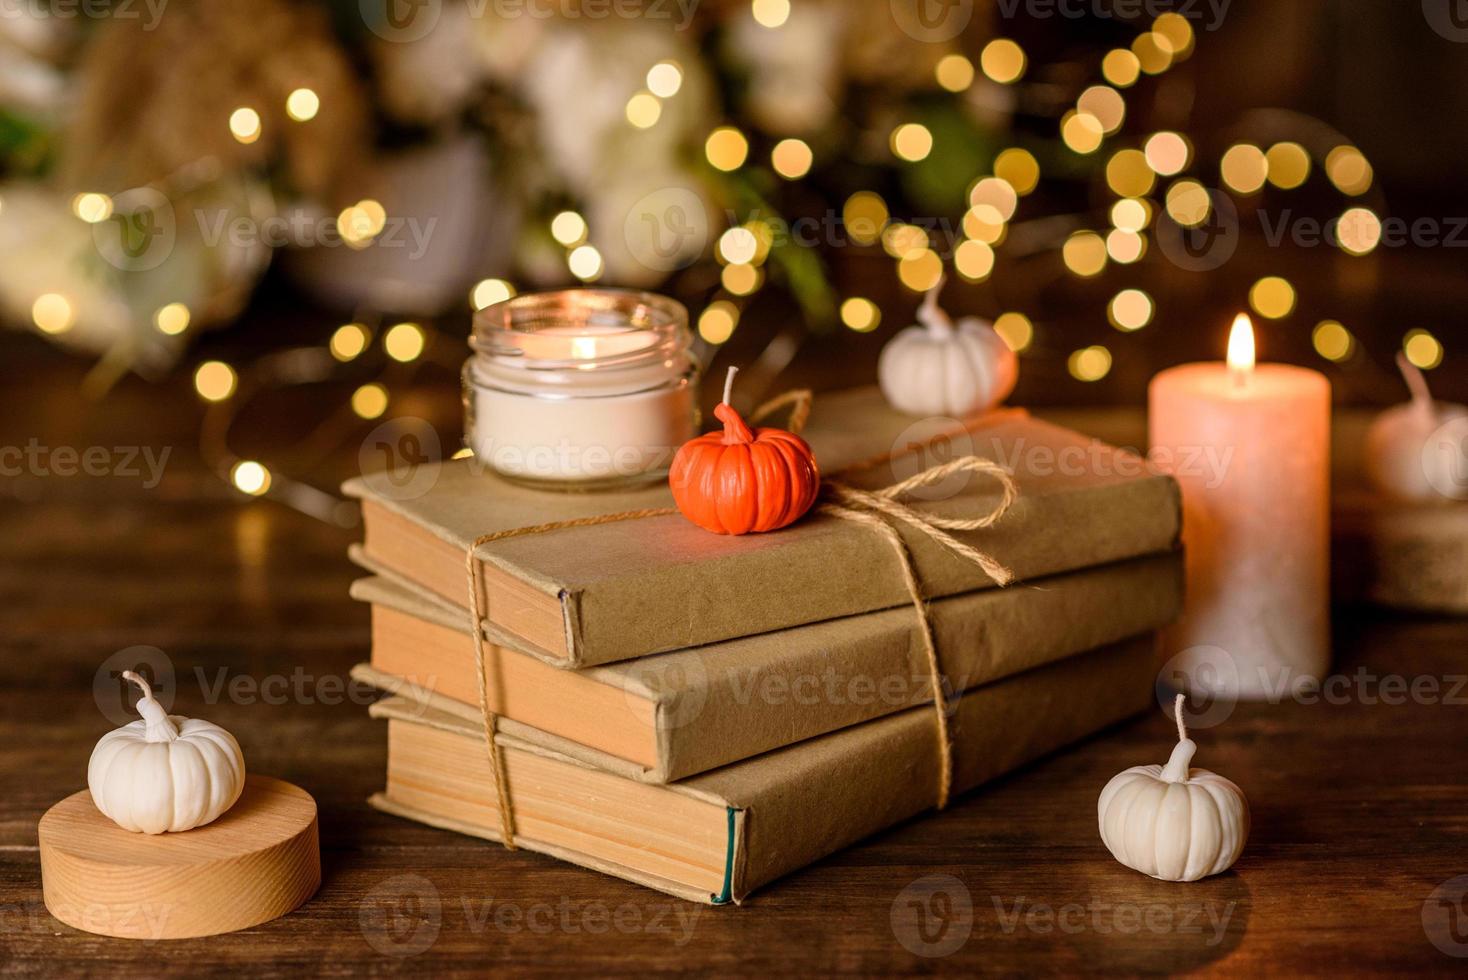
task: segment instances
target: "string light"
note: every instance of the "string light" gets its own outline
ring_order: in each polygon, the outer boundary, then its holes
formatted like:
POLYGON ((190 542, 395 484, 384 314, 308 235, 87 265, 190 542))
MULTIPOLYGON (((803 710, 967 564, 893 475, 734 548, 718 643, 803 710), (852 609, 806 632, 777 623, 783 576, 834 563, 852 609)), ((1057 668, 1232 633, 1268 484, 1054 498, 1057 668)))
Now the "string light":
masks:
POLYGON ((113 213, 113 203, 110 197, 104 194, 90 192, 78 194, 74 197, 72 203, 73 212, 83 221, 89 224, 96 224, 106 220, 113 213))
POLYGON ((660 100, 650 92, 640 91, 631 96, 625 106, 625 115, 628 122, 635 127, 641 129, 652 128, 660 119, 662 108, 660 100))
POLYGON ((383 385, 374 382, 365 384, 356 389, 351 398, 351 406, 354 413, 365 420, 373 420, 382 416, 386 411, 389 404, 389 396, 387 390, 383 385))
POLYGON ((709 305, 701 314, 698 321, 698 330, 700 337, 708 343, 716 345, 723 344, 731 337, 739 318, 738 308, 726 300, 717 300, 709 305))
POLYGON ((1310 172, 1310 157, 1302 145, 1292 142, 1280 142, 1271 146, 1265 155, 1267 164, 1267 180, 1278 188, 1287 190, 1296 188, 1304 183, 1310 172))
POLYGON ((929 244, 929 238, 925 230, 918 226, 901 223, 895 223, 888 226, 882 234, 883 249, 894 258, 900 259, 913 252, 926 249, 929 244))
POLYGON ((1325 162, 1327 177, 1338 190, 1349 196, 1359 196, 1369 190, 1373 177, 1372 167, 1361 152, 1353 146, 1343 145, 1334 148, 1328 153, 1325 162))
POLYGON ((1171 44, 1165 36, 1152 32, 1147 32, 1138 36, 1131 46, 1132 53, 1136 56, 1141 71, 1150 75, 1156 75, 1166 71, 1172 62, 1171 44))
POLYGON ((898 260, 898 276, 903 285, 916 292, 926 292, 938 283, 943 273, 942 261, 934 251, 925 248, 911 251, 898 260))
POLYGON ((730 126, 724 126, 716 129, 709 135, 705 143, 705 154, 710 164, 721 171, 730 172, 736 170, 744 164, 748 154, 748 142, 740 131, 730 126))
POLYGON ((268 491, 272 482, 272 476, 269 470, 260 463, 252 460, 245 460, 235 463, 230 472, 231 483, 240 491, 251 496, 260 496, 268 491))
POLYGON ((880 324, 880 310, 871 300, 861 297, 851 297, 842 302, 840 309, 840 317, 844 325, 857 332, 870 332, 880 324))
POLYGON ((933 146, 933 139, 930 131, 921 123, 906 123, 898 126, 892 131, 890 138, 890 146, 893 153, 901 159, 910 162, 920 161, 929 155, 933 146))
POLYGON ((1077 100, 1077 109, 1094 117, 1100 124, 1105 134, 1112 134, 1120 128, 1125 118, 1125 103, 1117 89, 1104 85, 1095 85, 1086 89, 1077 100))
POLYGON ((757 251, 758 243, 755 235, 748 227, 736 226, 725 231, 718 240, 716 247, 717 256, 727 263, 735 264, 752 262, 757 251))
POLYGON ((721 282, 724 289, 737 296, 747 295, 757 290, 761 283, 761 272, 752 265, 740 263, 734 263, 724 266, 721 275, 721 282))
POLYGON ((64 296, 56 293, 46 293, 41 295, 33 302, 31 311, 32 319, 38 329, 47 334, 58 335, 69 331, 74 325, 75 315, 72 305, 64 296))
POLYGON ((1104 134, 1104 129, 1100 121, 1088 113, 1071 110, 1067 112, 1061 121, 1061 137, 1066 146, 1074 152, 1084 155, 1095 151, 1101 144, 1104 134))
POLYGON ((1112 355, 1106 347, 1101 345, 1094 345, 1074 351, 1069 357, 1067 364, 1069 372, 1076 379, 1085 382, 1097 382, 1108 374, 1112 366, 1112 355))
POLYGON ((843 207, 843 221, 847 234, 859 245, 871 245, 878 241, 889 219, 889 212, 887 206, 881 196, 871 191, 858 191, 848 198, 843 207))
POLYGON ((1336 239, 1341 249, 1351 255, 1358 256, 1366 255, 1375 249, 1380 242, 1382 234, 1382 223, 1375 213, 1365 207, 1351 207, 1344 212, 1336 224, 1336 239))
POLYGON ((595 247, 589 244, 584 244, 577 247, 570 252, 567 258, 568 267, 574 276, 584 282, 594 281, 600 277, 603 271, 603 261, 600 253, 595 247))
POLYGON ((1116 229, 1126 232, 1138 232, 1145 228, 1150 221, 1151 213, 1148 202, 1135 198, 1126 198, 1117 202, 1112 206, 1110 214, 1111 222, 1116 229))
POLYGON ((156 328, 165 335, 174 336, 181 334, 186 331, 191 321, 191 314, 189 308, 183 302, 173 302, 160 307, 154 314, 153 321, 156 328))
POLYGON ((383 337, 383 347, 389 357, 399 362, 408 363, 417 359, 425 351, 426 339, 423 329, 417 324, 412 322, 403 322, 390 327, 383 337))
POLYGON ((350 323, 339 327, 332 335, 328 345, 333 358, 344 363, 353 360, 365 351, 370 341, 370 333, 364 325, 357 323, 350 323))
POLYGON ((316 92, 309 88, 303 87, 293 90, 286 98, 286 110, 289 117, 296 122, 305 122, 311 120, 318 114, 320 107, 320 99, 316 92))
POLYGON ((990 41, 982 50, 980 58, 980 66, 985 75, 993 81, 1003 84, 1009 84, 1016 81, 1023 75, 1026 65, 1026 57, 1021 47, 1013 41, 1005 38, 999 38, 990 41))
POLYGON ((935 67, 935 77, 940 86, 950 92, 958 93, 967 90, 972 84, 975 77, 975 68, 972 62, 962 54, 952 53, 941 58, 935 67))
POLYGON ((1026 150, 1016 147, 1011 147, 999 153, 994 162, 994 171, 996 176, 1008 182, 1021 197, 1030 193, 1037 187, 1040 176, 1040 167, 1034 156, 1026 150))
POLYGON ((1176 182, 1169 187, 1165 199, 1165 206, 1168 214, 1176 223, 1185 227, 1197 227, 1206 220, 1210 212, 1212 202, 1207 190, 1197 180, 1185 179, 1176 182))
POLYGON ((384 207, 378 202, 371 199, 364 199, 340 212, 336 223, 338 232, 349 247, 362 248, 369 244, 385 228, 387 216, 384 207))
POLYGON ((550 224, 550 230, 553 238, 563 246, 572 247, 585 241, 588 233, 588 227, 586 221, 580 214, 573 211, 563 211, 554 216, 550 224))
POLYGON ((1256 281, 1249 291, 1249 304, 1260 316, 1270 319, 1280 319, 1291 314, 1296 302, 1296 294, 1292 285, 1284 277, 1274 276, 1267 276, 1256 281))
POLYGON ((1136 83, 1140 73, 1140 61, 1133 52, 1123 49, 1115 49, 1105 55, 1102 62, 1102 75, 1109 83, 1120 88, 1126 88, 1136 83))
POLYGON ((1431 370, 1441 365, 1444 355, 1443 345, 1426 329, 1412 329, 1404 336, 1403 351, 1409 362, 1423 370, 1431 370))
POLYGON ((1109 257, 1120 264, 1130 264, 1140 260, 1146 253, 1146 237, 1136 232, 1117 228, 1109 232, 1106 238, 1106 249, 1109 257))
POLYGON ((1265 153, 1258 147, 1251 144, 1236 144, 1228 149, 1222 156, 1220 165, 1221 179, 1227 187, 1240 194, 1252 194, 1258 191, 1264 184, 1268 175, 1269 165, 1265 153))
POLYGON ((1141 289, 1129 288, 1120 291, 1112 298, 1108 306, 1108 318, 1112 325, 1119 330, 1126 332, 1138 330, 1150 323, 1154 314, 1155 306, 1150 296, 1141 289))
POLYGON ((751 7, 753 17, 761 26, 771 29, 779 28, 785 24, 791 12, 790 0, 753 0, 751 7))
POLYGON ((1166 39, 1171 50, 1172 57, 1178 61, 1186 59, 1192 52, 1194 41, 1194 30, 1187 18, 1176 12, 1168 12, 1159 16, 1154 22, 1152 30, 1156 34, 1166 39))
POLYGON ((954 266, 963 278, 972 282, 982 281, 990 275, 994 266, 995 258, 992 248, 986 243, 970 239, 960 243, 954 252, 954 266))
POLYGON ((1107 259, 1107 251, 1103 239, 1092 231, 1078 231, 1071 234, 1062 247, 1062 259, 1067 268, 1075 274, 1084 278, 1094 277, 1103 270, 1107 259))
POLYGON ((1034 336, 1034 327, 1029 318, 1022 313, 1010 311, 999 314, 992 326, 1013 352, 1022 353, 1031 346, 1034 336))
POLYGON ((231 113, 228 124, 231 133, 238 143, 247 145, 255 142, 261 134, 261 119, 259 114, 255 109, 248 107, 238 107, 231 113))
POLYGON ((1150 193, 1155 183, 1156 177, 1155 171, 1150 167, 1143 151, 1132 148, 1118 150, 1108 161, 1105 173, 1108 187, 1119 196, 1125 198, 1138 198, 1150 193))
POLYGON ((813 155, 809 146, 802 140, 788 137, 776 144, 771 153, 771 165, 779 175, 790 180, 800 179, 808 173, 813 163, 813 155))
POLYGON ((1319 355, 1334 362, 1340 362, 1349 359, 1355 346, 1354 338, 1348 329, 1335 320, 1324 320, 1317 324, 1312 333, 1312 341, 1314 348, 1319 355))
POLYGON ((514 297, 516 293, 512 285, 505 280, 496 278, 487 278, 477 283, 472 289, 470 295, 470 304, 473 309, 479 310, 514 297))
POLYGON ((1145 143, 1145 158, 1148 165, 1158 174, 1164 176, 1174 176, 1187 167, 1191 156, 1191 148, 1185 137, 1176 132, 1164 131, 1152 135, 1145 143))
POLYGON ((208 402, 221 402, 231 397, 237 388, 238 380, 235 370, 224 362, 212 360, 201 363, 194 373, 194 387, 199 396, 208 402))
POLYGON ((665 99, 673 97, 681 88, 683 80, 683 72, 676 61, 662 61, 650 68, 645 79, 647 87, 652 94, 665 99))

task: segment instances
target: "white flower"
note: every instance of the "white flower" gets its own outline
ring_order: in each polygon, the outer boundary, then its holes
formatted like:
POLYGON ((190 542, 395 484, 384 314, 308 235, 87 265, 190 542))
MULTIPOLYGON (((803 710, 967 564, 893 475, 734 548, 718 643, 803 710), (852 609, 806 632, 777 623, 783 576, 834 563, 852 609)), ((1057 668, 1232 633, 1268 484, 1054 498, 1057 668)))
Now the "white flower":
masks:
POLYGON ((841 66, 848 15, 831 2, 804 2, 792 5, 788 20, 776 30, 764 27, 754 20, 748 4, 729 24, 728 44, 731 56, 749 70, 748 110, 760 127, 778 135, 806 134, 824 126, 837 111, 842 85, 841 66))
POLYGON ((379 39, 371 48, 378 75, 378 84, 384 108, 393 116, 404 121, 434 123, 455 115, 465 107, 487 74, 477 43, 473 12, 466 3, 451 2, 444 5, 434 26, 422 37, 409 42, 379 39))

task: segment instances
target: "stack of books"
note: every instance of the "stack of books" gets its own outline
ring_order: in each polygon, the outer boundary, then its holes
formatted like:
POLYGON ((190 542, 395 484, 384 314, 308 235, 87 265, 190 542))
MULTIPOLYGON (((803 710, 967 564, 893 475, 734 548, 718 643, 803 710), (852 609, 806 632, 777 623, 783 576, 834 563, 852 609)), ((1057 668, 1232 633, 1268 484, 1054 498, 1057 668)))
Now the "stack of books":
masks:
MULTIPOLYGON (((387 724, 387 782, 374 807, 435 826, 499 840, 501 798, 512 809, 515 844, 695 901, 724 903, 934 805, 945 766, 921 627, 892 543, 868 526, 818 512, 781 531, 733 538, 709 534, 675 514, 507 535, 474 550, 482 575, 469 573, 468 548, 483 535, 671 505, 667 487, 582 495, 535 491, 504 482, 470 460, 460 460, 402 495, 391 481, 358 478, 345 488, 363 502, 364 539, 351 556, 372 575, 355 583, 352 596, 372 606, 372 658, 353 673, 389 693, 370 710, 387 724), (496 793, 481 707, 494 713, 506 794, 496 793), (484 636, 484 706, 471 627, 484 636), (470 583, 478 580, 483 621, 470 625, 470 583)), ((979 568, 906 525, 899 526, 922 586, 942 668, 953 792, 961 792, 1145 709, 1153 697, 1157 630, 1181 612, 1180 498, 1175 484, 1130 455, 1011 410, 933 442, 934 425, 893 413, 872 388, 819 397, 805 433, 826 475, 866 489, 882 488, 959 452, 995 459, 1015 475, 1020 497, 994 527, 958 535, 1013 570, 1018 582, 1001 589, 979 568)), ((944 517, 971 517, 992 510, 1000 490, 984 477, 959 475, 910 501, 917 510, 944 517)))

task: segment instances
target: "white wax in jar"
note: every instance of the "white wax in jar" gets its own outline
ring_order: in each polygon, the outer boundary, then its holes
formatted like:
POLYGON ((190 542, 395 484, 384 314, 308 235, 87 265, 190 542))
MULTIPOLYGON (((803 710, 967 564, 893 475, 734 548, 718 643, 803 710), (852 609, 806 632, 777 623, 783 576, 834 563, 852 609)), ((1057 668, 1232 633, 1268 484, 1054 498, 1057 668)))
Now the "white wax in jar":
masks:
POLYGON ((478 386, 471 391, 475 419, 470 442, 477 458, 506 475, 542 481, 572 483, 614 481, 667 470, 678 447, 696 435, 693 384, 682 381, 663 387, 631 393, 593 397, 545 397, 478 386))
POLYGON ((485 361, 471 361, 469 373, 474 421, 470 445, 478 458, 505 475, 538 481, 572 484, 619 482, 665 471, 678 447, 695 435, 695 393, 686 358, 619 364, 616 359, 655 347, 658 339, 651 331, 631 329, 614 318, 607 322, 549 327, 513 338, 512 342, 524 355, 493 354, 485 361))

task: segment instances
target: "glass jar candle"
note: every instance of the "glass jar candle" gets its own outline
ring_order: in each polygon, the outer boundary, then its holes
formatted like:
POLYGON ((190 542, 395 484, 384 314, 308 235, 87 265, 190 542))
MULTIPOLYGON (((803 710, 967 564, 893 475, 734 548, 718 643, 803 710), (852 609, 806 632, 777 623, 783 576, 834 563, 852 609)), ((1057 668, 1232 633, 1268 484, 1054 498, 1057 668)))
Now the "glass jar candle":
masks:
POLYGON ((697 386, 700 369, 692 355, 686 307, 672 299, 645 292, 620 289, 575 289, 520 295, 477 312, 469 345, 473 352, 463 368, 466 443, 478 460, 510 480, 547 488, 594 489, 627 486, 664 479, 677 448, 698 433, 697 386))

